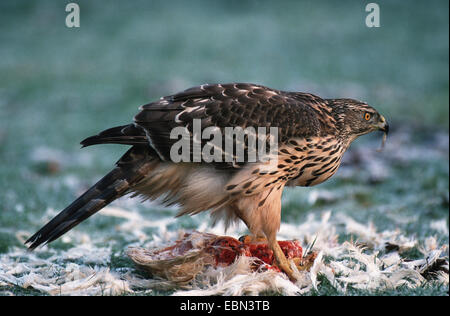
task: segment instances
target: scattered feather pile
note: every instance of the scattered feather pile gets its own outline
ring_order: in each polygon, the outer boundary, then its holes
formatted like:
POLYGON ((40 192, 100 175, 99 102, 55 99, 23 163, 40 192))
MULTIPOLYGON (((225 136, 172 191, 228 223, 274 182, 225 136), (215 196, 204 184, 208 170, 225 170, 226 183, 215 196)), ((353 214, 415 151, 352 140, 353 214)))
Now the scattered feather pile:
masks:
MULTIPOLYGON (((164 278, 176 284, 181 285, 194 280, 205 271, 211 268, 216 271, 218 267, 226 267, 232 265, 238 260, 242 260, 250 271, 260 273, 267 270, 281 271, 276 265, 272 250, 268 247, 267 242, 248 239, 241 241, 229 236, 218 236, 213 234, 194 231, 185 234, 171 246, 151 250, 139 247, 132 247, 127 251, 128 255, 138 267, 148 272, 152 275, 164 278), (248 257, 244 259, 239 257, 248 257)), ((306 270, 311 267, 316 256, 314 252, 306 257, 303 253, 303 249, 297 240, 291 241, 279 241, 280 246, 288 260, 292 259, 300 270, 306 270)))
MULTIPOLYGON (((307 294, 314 290, 319 290, 324 280, 344 295, 349 287, 360 289, 381 291, 401 287, 415 288, 429 282, 437 282, 448 286, 449 280, 448 245, 440 245, 433 235, 420 244, 414 238, 405 236, 400 230, 378 232, 372 223, 360 223, 342 214, 332 215, 330 211, 319 214, 312 214, 300 225, 282 224, 278 240, 299 240, 306 253, 313 252, 318 254, 308 272, 296 270, 298 281, 294 284, 282 273, 272 269, 255 271, 253 267, 255 258, 244 256, 237 257, 233 264, 226 266, 217 266, 194 261, 190 273, 171 278, 164 277, 164 273, 149 275, 128 263, 121 267, 110 268, 112 259, 115 255, 111 248, 98 246, 83 234, 75 232, 69 233, 79 246, 63 250, 46 246, 31 253, 22 248, 13 248, 9 253, 0 255, 0 285, 3 295, 12 294, 7 288, 13 285, 24 288, 31 288, 50 295, 104 295, 143 294, 165 290, 176 295, 252 295, 274 293, 285 295, 296 295, 307 294), (423 256, 420 260, 409 260, 402 255, 413 248, 419 249, 423 256), (351 235, 353 239, 340 243, 338 239, 339 234, 351 235)), ((106 208, 101 214, 125 219, 117 230, 134 234, 134 241, 128 249, 128 254, 169 246, 184 235, 185 231, 171 231, 166 228, 168 223, 146 222, 138 213, 116 208, 106 208), (158 227, 159 231, 152 236, 146 236, 143 227, 158 227)), ((210 228, 205 224, 199 230, 223 235, 222 227, 210 228)), ((237 238, 240 234, 237 229, 227 233, 237 238)), ((445 228, 440 222, 433 222, 429 225, 445 228)), ((18 232, 17 239, 22 240, 24 234, 18 232)), ((123 252, 122 259, 127 260, 123 252)))

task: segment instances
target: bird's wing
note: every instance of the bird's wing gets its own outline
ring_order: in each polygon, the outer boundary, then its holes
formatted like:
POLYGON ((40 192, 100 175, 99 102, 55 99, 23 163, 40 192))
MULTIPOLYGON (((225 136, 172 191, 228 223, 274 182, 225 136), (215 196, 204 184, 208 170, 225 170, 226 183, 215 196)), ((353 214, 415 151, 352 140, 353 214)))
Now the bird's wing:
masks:
MULTIPOLYGON (((158 101, 142 106, 140 111, 135 117, 135 124, 144 129, 152 146, 164 160, 170 160, 170 148, 179 139, 171 139, 170 134, 172 129, 176 127, 186 127, 192 135, 193 127, 193 119, 199 119, 202 132, 207 127, 219 128, 224 136, 226 127, 256 128, 263 127, 267 128, 274 127, 278 128, 278 141, 282 142, 297 136, 306 137, 317 134, 319 129, 319 122, 316 114, 310 105, 313 103, 326 102, 312 94, 295 94, 272 89, 260 85, 241 83, 233 83, 231 84, 211 84, 194 87, 173 95, 162 98, 158 101)), ((203 140, 202 144, 209 140, 203 140)))

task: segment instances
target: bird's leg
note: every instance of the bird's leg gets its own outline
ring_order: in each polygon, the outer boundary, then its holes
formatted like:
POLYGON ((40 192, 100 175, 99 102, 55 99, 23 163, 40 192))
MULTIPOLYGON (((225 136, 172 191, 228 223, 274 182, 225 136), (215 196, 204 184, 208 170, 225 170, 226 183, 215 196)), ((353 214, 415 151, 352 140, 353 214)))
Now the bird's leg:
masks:
POLYGON ((239 200, 237 204, 233 207, 235 214, 246 224, 253 236, 244 236, 240 238, 240 242, 249 243, 253 241, 263 241, 267 242, 268 246, 273 252, 275 263, 278 267, 288 275, 291 280, 295 281, 296 279, 290 264, 277 241, 276 234, 280 227, 281 213, 281 204, 282 186, 276 190, 270 188, 260 194, 239 200), (265 241, 262 236, 266 237, 265 241))
POLYGON ((269 247, 273 252, 275 259, 275 263, 280 269, 286 273, 291 280, 295 281, 297 279, 293 275, 293 271, 291 267, 290 268, 290 263, 284 254, 276 238, 276 235, 269 239, 264 236, 265 235, 259 234, 253 234, 249 235, 240 236, 239 241, 245 244, 263 243, 267 243, 269 247))
POLYGON ((293 271, 291 267, 289 262, 283 252, 276 239, 276 235, 275 234, 272 236, 268 236, 268 244, 271 249, 273 252, 275 258, 276 264, 279 268, 287 274, 290 279, 295 281, 296 279, 293 274, 293 271))

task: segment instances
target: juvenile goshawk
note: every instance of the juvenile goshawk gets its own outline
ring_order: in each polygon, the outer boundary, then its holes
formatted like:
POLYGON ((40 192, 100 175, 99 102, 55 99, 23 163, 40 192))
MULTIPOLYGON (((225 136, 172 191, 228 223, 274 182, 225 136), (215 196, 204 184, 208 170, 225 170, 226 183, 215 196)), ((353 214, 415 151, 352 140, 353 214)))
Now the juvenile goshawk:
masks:
MULTIPOLYGON (((122 144, 132 146, 118 161, 115 168, 27 240, 30 249, 54 240, 116 199, 129 193, 149 199, 160 198, 165 205, 176 204, 180 206, 179 215, 209 211, 214 220, 224 219, 226 226, 239 219, 246 224, 253 236, 266 238, 279 267, 292 277, 292 270, 275 237, 280 226, 282 193, 285 186, 312 186, 327 180, 337 171, 344 153, 352 141, 361 135, 378 130, 388 133, 388 123, 376 110, 365 103, 351 99, 324 99, 308 93, 280 91, 259 85, 242 83, 200 85, 142 106, 133 123, 108 129, 81 142, 83 146, 108 143, 122 144), (179 139, 171 137, 171 131, 178 127, 184 127, 192 136, 195 119, 203 131, 210 127, 214 131, 224 132, 226 128, 275 128, 277 132, 277 163, 268 167, 268 161, 225 161, 175 162, 171 157, 173 147, 179 139)), ((247 137, 244 141, 247 155, 249 146, 247 137)), ((201 140, 201 146, 207 144, 207 140, 201 140)))

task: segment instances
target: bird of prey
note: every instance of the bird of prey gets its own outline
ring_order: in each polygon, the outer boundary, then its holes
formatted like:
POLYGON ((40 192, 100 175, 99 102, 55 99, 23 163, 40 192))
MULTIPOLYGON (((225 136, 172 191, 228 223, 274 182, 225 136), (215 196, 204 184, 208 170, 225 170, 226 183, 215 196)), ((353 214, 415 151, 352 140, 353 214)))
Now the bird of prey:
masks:
MULTIPOLYGON (((166 205, 175 204, 181 206, 178 216, 208 211, 215 221, 224 219, 226 226, 242 219, 255 239, 264 238, 273 252, 277 264, 289 277, 294 278, 292 268, 277 242, 276 235, 280 227, 282 193, 285 186, 312 186, 326 181, 337 171, 344 153, 352 142, 359 136, 379 130, 384 132, 383 144, 390 127, 384 117, 366 103, 351 99, 324 99, 309 93, 282 91, 251 83, 231 83, 227 84, 207 84, 191 88, 140 107, 133 123, 108 129, 81 142, 82 146, 111 143, 131 146, 112 170, 26 241, 30 249, 56 239, 116 199, 129 193, 153 200, 158 198, 166 205), (216 131, 223 131, 228 127, 274 127, 278 134, 277 163, 267 169, 267 161, 226 161, 174 162, 171 156, 172 147, 178 140, 171 136, 171 131, 178 127, 186 128, 192 137, 194 120, 199 120, 202 131, 211 126, 216 131)), ((209 140, 201 140, 203 145, 209 140)))

